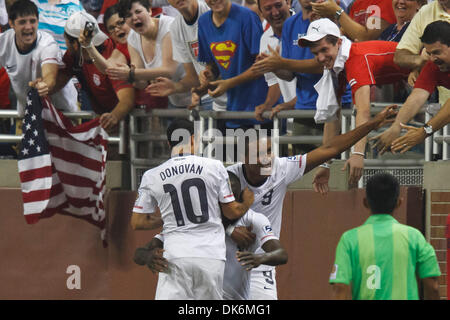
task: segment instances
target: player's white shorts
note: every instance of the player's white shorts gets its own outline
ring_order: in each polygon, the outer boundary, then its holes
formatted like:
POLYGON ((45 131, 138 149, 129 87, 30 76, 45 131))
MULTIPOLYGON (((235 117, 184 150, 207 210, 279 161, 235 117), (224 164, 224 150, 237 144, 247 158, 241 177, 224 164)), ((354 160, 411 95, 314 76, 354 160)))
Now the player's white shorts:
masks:
POLYGON ((252 270, 250 280, 250 300, 278 300, 277 295, 276 276, 276 272, 274 268, 272 271, 264 271, 252 270))
POLYGON ((225 263, 223 260, 202 258, 177 258, 169 260, 169 271, 166 273, 159 273, 158 282, 156 291, 155 300, 223 300, 223 278, 225 263))

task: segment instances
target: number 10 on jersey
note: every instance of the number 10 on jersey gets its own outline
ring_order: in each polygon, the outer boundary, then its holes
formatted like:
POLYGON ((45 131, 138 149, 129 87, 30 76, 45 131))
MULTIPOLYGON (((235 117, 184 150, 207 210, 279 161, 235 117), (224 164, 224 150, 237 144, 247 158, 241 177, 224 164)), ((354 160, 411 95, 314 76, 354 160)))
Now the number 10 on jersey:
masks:
POLYGON ((164 192, 170 194, 173 210, 178 227, 186 225, 184 217, 185 215, 189 221, 195 224, 198 224, 207 222, 209 218, 208 205, 206 190, 206 186, 203 180, 199 178, 191 178, 193 179, 188 179, 182 182, 181 187, 181 197, 183 201, 185 211, 184 216, 180 203, 180 198, 177 190, 175 186, 171 184, 164 184, 163 186, 164 192), (197 196, 198 202, 200 206, 201 215, 196 215, 193 206, 193 199, 191 199, 190 189, 195 187, 198 193, 192 196, 197 196))

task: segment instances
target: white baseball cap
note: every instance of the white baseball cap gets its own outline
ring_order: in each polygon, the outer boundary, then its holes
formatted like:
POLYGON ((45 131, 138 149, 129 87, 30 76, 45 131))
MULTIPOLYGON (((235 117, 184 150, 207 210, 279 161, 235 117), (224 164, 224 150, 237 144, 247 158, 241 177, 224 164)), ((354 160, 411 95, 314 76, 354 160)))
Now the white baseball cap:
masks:
POLYGON ((86 22, 90 22, 94 24, 94 26, 92 42, 94 46, 98 46, 108 39, 108 36, 101 31, 99 27, 96 19, 91 15, 83 11, 79 11, 71 15, 66 22, 64 30, 69 35, 73 37, 78 39, 80 33, 84 30, 86 22))
POLYGON ((314 42, 320 40, 327 35, 332 35, 337 37, 341 36, 339 28, 334 22, 327 18, 321 18, 310 23, 309 27, 308 27, 306 35, 299 38, 298 43, 299 46, 304 47, 306 43, 303 41, 307 41, 314 42))

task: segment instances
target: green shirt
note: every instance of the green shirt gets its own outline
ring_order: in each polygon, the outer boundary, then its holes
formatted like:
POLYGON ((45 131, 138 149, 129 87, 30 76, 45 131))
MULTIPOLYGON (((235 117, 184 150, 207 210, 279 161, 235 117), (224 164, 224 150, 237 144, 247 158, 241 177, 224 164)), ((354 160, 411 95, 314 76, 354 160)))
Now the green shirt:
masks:
POLYGON ((376 214, 368 218, 364 224, 343 234, 337 246, 335 264, 329 282, 347 284, 352 286, 352 296, 354 300, 373 300, 388 300, 395 299, 415 300, 419 299, 416 275, 421 278, 440 276, 440 270, 433 247, 427 242, 420 231, 412 227, 401 224, 389 214, 376 214))

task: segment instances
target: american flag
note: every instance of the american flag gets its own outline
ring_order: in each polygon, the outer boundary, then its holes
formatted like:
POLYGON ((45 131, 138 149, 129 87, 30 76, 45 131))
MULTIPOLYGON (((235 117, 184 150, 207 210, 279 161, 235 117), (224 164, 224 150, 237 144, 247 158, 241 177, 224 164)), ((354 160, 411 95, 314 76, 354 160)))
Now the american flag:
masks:
POLYGON ((24 134, 21 143, 18 165, 24 206, 24 215, 28 224, 35 224, 42 218, 50 217, 57 213, 68 215, 83 219, 101 228, 101 236, 106 246, 105 231, 105 213, 103 200, 105 192, 106 172, 105 168, 107 149, 107 133, 100 127, 98 118, 76 126, 53 106, 47 98, 40 99, 36 90, 32 89, 28 94, 22 128, 24 134))

